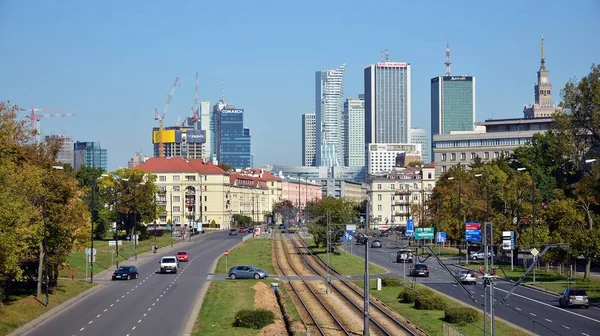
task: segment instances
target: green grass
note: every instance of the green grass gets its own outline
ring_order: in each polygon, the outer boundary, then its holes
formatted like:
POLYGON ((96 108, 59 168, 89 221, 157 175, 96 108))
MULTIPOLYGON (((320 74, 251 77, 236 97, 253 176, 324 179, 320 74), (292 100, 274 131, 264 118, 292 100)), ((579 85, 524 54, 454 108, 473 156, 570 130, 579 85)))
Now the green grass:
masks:
MULTIPOLYGON (((567 288, 567 277, 556 272, 547 270, 543 268, 536 269, 536 284, 533 283, 533 271, 528 274, 524 280, 523 283, 534 285, 541 288, 558 293, 567 288)), ((583 280, 582 276, 578 274, 573 278, 571 278, 571 288, 578 288, 586 290, 587 293, 591 302, 600 302, 600 281, 596 279, 583 280)), ((522 276, 526 269, 516 265, 512 271, 510 265, 502 265, 494 265, 497 270, 497 275, 501 277, 516 281, 522 276)), ((468 265, 462 265, 473 269, 479 269, 483 264, 470 264, 468 265)))
POLYGON ((87 290, 93 286, 92 284, 80 281, 63 280, 59 280, 59 285, 54 295, 50 295, 48 308, 35 299, 35 289, 28 291, 21 291, 12 296, 10 301, 0 308, 0 335, 6 335, 25 324, 41 315, 47 311, 75 296, 87 290))
MULTIPOLYGON (((106 240, 94 240, 94 247, 97 251, 96 260, 94 264, 94 275, 112 267, 111 260, 114 265, 116 262, 116 254, 111 254, 115 250, 115 246, 108 246, 108 239, 106 240)), ((67 258, 68 266, 61 270, 60 275, 62 277, 84 278, 86 273, 86 259, 84 251, 72 251, 67 258)), ((159 247, 171 246, 171 238, 168 234, 156 239, 150 239, 139 242, 137 248, 138 254, 150 251, 155 242, 159 247)), ((119 246, 119 262, 122 262, 135 255, 135 251, 133 242, 123 241, 123 245, 119 246)), ((174 239, 173 244, 179 241, 174 239)))
POLYGON ((204 299, 202 307, 197 319, 193 334, 197 335, 232 336, 238 335, 242 336, 247 335, 254 335, 258 334, 258 330, 246 328, 233 327, 234 318, 237 311, 244 309, 253 309, 255 291, 251 288, 258 282, 254 280, 237 280, 235 281, 222 281, 212 282, 204 299))
POLYGON ((272 275, 276 274, 273 264, 272 257, 272 239, 260 239, 249 239, 230 251, 229 252, 229 257, 221 256, 217 264, 215 272, 217 274, 227 274, 229 269, 230 268, 237 265, 250 265, 261 269, 272 275))
MULTIPOLYGON (((381 291, 376 291, 376 280, 370 282, 371 289, 370 294, 383 302, 390 308, 397 312, 425 331, 431 336, 443 336, 444 311, 435 311, 419 310, 415 309, 413 303, 402 303, 398 298, 399 293, 403 291, 403 287, 382 287, 381 291)), ((480 335, 483 331, 483 313, 480 312, 478 322, 474 324, 467 324, 463 326, 451 325, 455 328, 468 335, 480 335)), ((514 328, 500 321, 496 321, 496 335, 525 336, 529 334, 519 329, 514 328)), ((449 307, 467 306, 445 296, 442 296, 447 303, 449 307)), ((414 289, 420 290, 426 288, 418 283, 414 289)), ((364 281, 354 281, 358 286, 363 287, 364 281)))
MULTIPOLYGON (((432 247, 433 251, 439 256, 448 257, 458 257, 459 253, 458 248, 448 247, 443 247, 435 248, 437 247, 432 247)), ((464 251, 463 250, 461 255, 465 256, 464 255, 464 251)))
MULTIPOLYGON (((335 253, 330 253, 331 263, 331 267, 343 275, 359 275, 364 274, 364 259, 363 259, 338 248, 335 253)), ((317 248, 313 239, 308 239, 307 242, 314 252, 321 257, 327 263, 327 255, 325 247, 317 248)), ((369 269, 370 274, 378 274, 387 273, 387 270, 370 262, 369 269)))
POLYGON ((295 321, 300 321, 301 323, 301 317, 296 308, 293 302, 290 297, 290 295, 283 285, 279 285, 280 290, 280 294, 283 299, 283 303, 286 307, 286 311, 291 315, 290 317, 295 321))

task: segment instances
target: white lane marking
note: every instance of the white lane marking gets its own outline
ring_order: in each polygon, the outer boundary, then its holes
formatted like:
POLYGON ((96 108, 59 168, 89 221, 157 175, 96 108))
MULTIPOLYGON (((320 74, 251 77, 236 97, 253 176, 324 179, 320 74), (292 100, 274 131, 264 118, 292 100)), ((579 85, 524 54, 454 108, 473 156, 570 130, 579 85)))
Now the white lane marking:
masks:
POLYGON ((148 311, 152 310, 150 309, 152 308, 148 308, 148 311))
POLYGON ((552 320, 546 319, 545 320, 547 321, 551 323, 552 323, 552 320))
POLYGON ((147 315, 147 313, 144 313, 143 317, 146 317, 147 315))
POLYGON ((528 313, 533 316, 537 316, 537 315, 533 313, 528 313))
POLYGON ((109 309, 104 309, 104 313, 105 312, 109 309))
POLYGON ((590 336, 590 335, 582 332, 582 335, 586 336, 590 336))
POLYGON ((156 301, 159 301, 159 298, 157 298, 156 301))
POLYGON ((110 307, 113 307, 114 305, 115 304, 111 304, 110 307))
POLYGON ((135 326, 131 329, 134 330, 135 330, 136 326, 135 326))
POLYGON ((79 330, 82 331, 84 330, 84 327, 83 327, 79 330))
POLYGON ((157 303, 153 303, 152 306, 153 306, 157 303))
POLYGON ((163 297, 163 294, 161 294, 160 297, 163 297))
POLYGON ((138 320, 138 324, 141 323, 142 320, 140 320, 142 319, 138 320))
POLYGON ((88 324, 92 324, 93 320, 91 322, 90 320, 88 324))
POLYGON ((126 295, 130 294, 130 292, 127 292, 126 295))
POLYGON ((126 296, 124 295, 123 294, 121 298, 124 298, 126 296))
POLYGON ((120 300, 121 299, 117 299, 116 302, 119 302, 120 300))
POLYGON ((561 325, 563 328, 570 329, 570 327, 563 325, 561 325))
POLYGON ((523 309, 519 308, 515 308, 516 310, 521 311, 523 309))
POLYGON ((102 315, 100 314, 98 314, 97 317, 98 318, 102 315))
MULTIPOLYGON (((600 323, 600 320, 599 320, 583 315, 567 310, 545 303, 525 296, 513 293, 512 295, 543 305, 547 306, 565 313, 571 314, 597 323, 600 323)), ((508 293, 508 291, 500 289, 496 287, 493 289, 500 291, 507 293, 508 293)))

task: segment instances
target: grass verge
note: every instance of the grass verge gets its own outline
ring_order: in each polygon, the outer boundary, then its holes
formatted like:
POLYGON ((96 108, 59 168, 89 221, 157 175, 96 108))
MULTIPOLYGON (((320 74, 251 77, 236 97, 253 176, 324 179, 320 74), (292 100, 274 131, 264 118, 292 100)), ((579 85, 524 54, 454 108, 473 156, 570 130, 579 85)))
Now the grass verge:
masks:
MULTIPOLYGON (((331 263, 331 267, 343 275, 360 275, 364 274, 364 259, 351 254, 343 250, 339 249, 334 253, 330 253, 331 263)), ((322 258, 327 263, 327 258, 326 247, 316 247, 313 239, 308 239, 307 242, 314 252, 322 258)), ((387 273, 387 270, 375 264, 371 263, 369 265, 369 270, 370 274, 376 274, 387 273)))
POLYGON ((47 308, 35 298, 35 291, 25 291, 11 296, 11 300, 2 307, 0 307, 0 335, 6 335, 41 315, 71 298, 93 287, 93 284, 80 281, 63 280, 59 280, 59 284, 55 294, 50 296, 49 301, 49 305, 47 308))
MULTIPOLYGON (((116 254, 111 253, 116 250, 114 246, 108 246, 108 240, 94 240, 94 247, 97 251, 96 260, 94 264, 94 274, 97 274, 107 269, 112 268, 116 261, 116 254)), ((72 251, 67 258, 68 266, 61 270, 60 275, 62 277, 84 278, 86 273, 86 259, 84 251, 72 251)), ((150 251, 155 242, 160 247, 171 246, 171 237, 166 235, 155 239, 150 239, 138 242, 137 253, 139 254, 150 251)), ((135 248, 132 242, 123 241, 123 245, 119 246, 119 263, 135 255, 135 248)), ((180 241, 173 239, 173 244, 180 241)))
MULTIPOLYGON (((403 287, 382 287, 381 291, 376 291, 376 280, 371 280, 370 285, 371 289, 370 294, 383 302, 390 308, 406 318, 432 336, 443 336, 444 311, 418 310, 414 308, 414 303, 406 303, 402 302, 398 299, 398 295, 402 292, 403 287)), ((479 319, 477 323, 466 324, 462 326, 452 325, 455 328, 468 335, 478 335, 482 333, 483 329, 483 313, 479 312, 479 319)), ((525 336, 530 335, 501 321, 496 321, 496 335, 525 336)), ((442 294, 442 298, 446 301, 449 307, 460 307, 458 306, 471 307, 465 304, 462 304, 442 294)), ((415 289, 419 290, 427 288, 416 283, 415 289)), ((364 281, 354 281, 360 287, 364 286, 364 281)))
POLYGON ((231 250, 228 257, 221 256, 217 264, 215 272, 217 274, 227 274, 229 269, 230 268, 237 265, 251 265, 259 268, 271 275, 276 274, 272 261, 272 240, 260 238, 260 239, 251 238, 237 246, 236 248, 231 250))
MULTIPOLYGON (((567 277, 556 272, 547 270, 539 267, 536 271, 536 284, 533 283, 533 272, 529 273, 524 280, 524 283, 545 289, 554 292, 559 293, 567 288, 567 277)), ((578 288, 586 290, 587 293, 591 302, 600 302, 600 281, 595 279, 590 279, 584 280, 580 274, 571 278, 571 288, 578 288)), ((520 278, 525 271, 525 268, 516 265, 512 271, 510 265, 500 265, 495 265, 497 271, 497 275, 511 280, 516 281, 520 278)), ((483 265, 477 264, 469 264, 464 266, 473 269, 479 269, 483 265)))

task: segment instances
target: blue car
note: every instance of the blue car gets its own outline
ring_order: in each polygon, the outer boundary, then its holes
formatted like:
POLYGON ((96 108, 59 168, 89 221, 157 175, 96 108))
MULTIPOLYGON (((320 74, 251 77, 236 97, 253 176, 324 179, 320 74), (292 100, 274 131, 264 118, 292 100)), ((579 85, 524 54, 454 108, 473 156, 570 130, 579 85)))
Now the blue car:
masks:
POLYGON ((269 276, 264 270, 262 270, 252 266, 243 265, 241 266, 235 266, 230 269, 228 274, 231 279, 259 279, 263 279, 269 276))

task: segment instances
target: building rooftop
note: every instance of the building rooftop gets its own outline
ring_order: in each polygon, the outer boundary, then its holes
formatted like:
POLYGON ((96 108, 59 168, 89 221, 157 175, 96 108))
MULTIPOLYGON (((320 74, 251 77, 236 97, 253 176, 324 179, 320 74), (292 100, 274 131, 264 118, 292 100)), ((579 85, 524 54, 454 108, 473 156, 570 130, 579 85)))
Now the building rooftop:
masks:
POLYGON ((552 123, 555 118, 549 117, 542 117, 540 118, 521 118, 499 119, 488 119, 483 122, 478 122, 477 125, 488 126, 494 125, 515 124, 523 124, 546 123, 552 123))
POLYGON ((183 172, 207 174, 219 174, 226 175, 227 173, 222 169, 215 165, 211 162, 200 159, 191 159, 187 160, 180 157, 173 157, 169 158, 151 158, 137 166, 133 169, 140 169, 146 172, 155 173, 166 173, 183 172))

